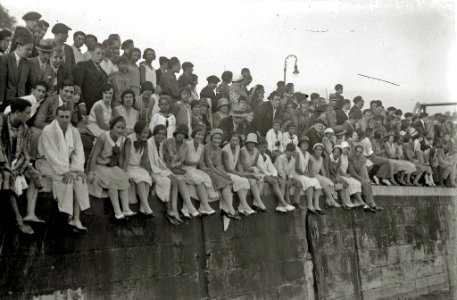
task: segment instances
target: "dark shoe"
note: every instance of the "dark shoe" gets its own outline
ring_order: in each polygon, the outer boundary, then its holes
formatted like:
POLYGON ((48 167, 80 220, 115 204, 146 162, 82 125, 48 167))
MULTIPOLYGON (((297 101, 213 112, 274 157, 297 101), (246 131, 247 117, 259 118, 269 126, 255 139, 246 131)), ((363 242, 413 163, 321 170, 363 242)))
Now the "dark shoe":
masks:
POLYGON ((325 212, 320 209, 315 209, 316 212, 322 215, 326 215, 326 212, 325 212))
POLYGON ((221 209, 220 212, 221 217, 225 217, 224 216, 230 219, 237 220, 241 220, 241 217, 237 214, 231 214, 226 211, 221 209))
POLYGON ((373 207, 371 207, 367 205, 363 207, 363 209, 364 211, 376 213, 378 211, 373 207))
POLYGON ((263 213, 266 213, 267 211, 267 209, 265 208, 260 207, 254 204, 253 203, 252 207, 254 210, 259 211, 263 213))

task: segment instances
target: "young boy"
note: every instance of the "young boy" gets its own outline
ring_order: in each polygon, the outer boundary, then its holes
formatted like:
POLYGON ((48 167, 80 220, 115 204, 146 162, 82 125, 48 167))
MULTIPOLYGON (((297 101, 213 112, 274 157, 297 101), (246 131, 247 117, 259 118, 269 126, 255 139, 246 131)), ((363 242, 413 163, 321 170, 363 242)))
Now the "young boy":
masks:
POLYGON ((284 150, 282 143, 283 138, 283 134, 281 131, 282 121, 279 119, 275 119, 273 122, 273 128, 269 129, 266 135, 267 145, 268 143, 268 149, 271 153, 273 157, 273 160, 280 155, 284 150))
POLYGON ((112 102, 112 107, 120 105, 122 101, 121 101, 120 97, 123 91, 131 88, 129 73, 128 68, 129 62, 128 58, 123 56, 119 58, 118 67, 119 71, 111 73, 107 80, 113 85, 114 89, 114 98, 112 102))
POLYGON ((292 143, 297 146, 298 144, 298 138, 296 134, 295 135, 297 127, 296 126, 292 121, 288 121, 290 122, 287 122, 286 127, 287 132, 283 133, 282 144, 283 149, 285 149, 287 145, 287 144, 292 143))

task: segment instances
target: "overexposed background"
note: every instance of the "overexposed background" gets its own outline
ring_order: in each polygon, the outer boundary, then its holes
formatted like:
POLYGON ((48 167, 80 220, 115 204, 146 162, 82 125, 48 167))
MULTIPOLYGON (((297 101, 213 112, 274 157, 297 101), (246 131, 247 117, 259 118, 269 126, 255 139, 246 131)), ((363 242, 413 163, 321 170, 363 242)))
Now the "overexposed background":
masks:
MULTIPOLYGON (((453 1, 379 1, 373 0, 329 1, 148 1, 105 2, 90 0, 67 1, 57 0, 2 0, 2 5, 22 24, 21 16, 30 10, 39 11, 52 26, 57 22, 62 22, 72 28, 67 43, 71 45, 73 32, 79 30, 96 35, 101 42, 111 33, 119 33, 122 40, 131 38, 141 50, 147 47, 155 48, 157 56, 176 56, 182 61, 192 61, 200 81, 199 90, 206 84, 206 77, 213 74, 220 76, 224 70, 230 70, 236 75, 244 67, 249 67, 254 80, 252 84, 264 84, 267 94, 276 88, 276 82, 283 79, 284 58, 291 53, 298 57, 299 76, 293 75, 293 60, 289 61, 287 81, 295 84, 296 90, 308 93, 317 92, 324 96, 332 91, 336 83, 343 83, 345 97, 350 99, 361 94, 365 100, 382 99, 386 107, 393 105, 410 111, 416 102, 445 102, 456 101, 457 61, 455 11, 453 1), (384 79, 401 85, 396 86, 358 76, 359 73, 384 79)), ((429 110, 431 111, 448 110, 456 111, 456 106, 429 110)), ((49 29, 47 36, 53 37, 49 29)))

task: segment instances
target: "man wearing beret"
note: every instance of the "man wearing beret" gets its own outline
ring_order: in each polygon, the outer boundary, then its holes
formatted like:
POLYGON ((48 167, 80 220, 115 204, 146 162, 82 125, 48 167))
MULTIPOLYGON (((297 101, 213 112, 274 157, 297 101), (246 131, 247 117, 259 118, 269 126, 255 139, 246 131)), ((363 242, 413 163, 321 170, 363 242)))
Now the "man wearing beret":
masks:
POLYGON ((72 47, 64 43, 66 42, 68 37, 68 33, 71 29, 66 25, 62 23, 58 23, 53 26, 52 31, 54 35, 54 40, 57 48, 62 49, 64 53, 63 60, 63 61, 71 66, 76 65, 75 58, 74 56, 72 47))
POLYGON ((107 83, 107 73, 101 68, 100 64, 103 60, 105 49, 104 45, 100 44, 97 44, 92 52, 91 59, 92 60, 80 62, 73 69, 73 74, 74 84, 79 86, 81 89, 81 99, 86 105, 88 112, 94 103, 102 98, 103 95, 101 89, 104 84, 107 83))
POLYGON ((8 99, 12 99, 30 94, 31 86, 34 80, 31 70, 30 62, 26 59, 32 54, 33 48, 33 39, 29 34, 17 36, 16 43, 16 47, 14 51, 6 55, 0 56, 0 102, 3 102, 8 99))
POLYGON ((52 52, 55 48, 54 40, 50 39, 43 39, 37 44, 36 48, 38 52, 38 56, 29 59, 31 64, 33 77, 36 82, 39 81, 44 80, 45 76, 44 75, 47 69, 50 68, 49 62, 52 52))
POLYGON ((220 80, 217 76, 213 75, 207 77, 207 79, 208 84, 201 90, 200 94, 200 98, 210 98, 212 103, 208 103, 211 105, 211 109, 217 106, 216 90, 217 86, 220 81, 220 80))
POLYGON ((26 36, 31 39, 34 40, 34 33, 36 30, 37 24, 40 18, 41 18, 41 14, 40 14, 36 12, 28 12, 21 18, 25 21, 26 25, 25 27, 19 26, 17 26, 13 35, 9 51, 7 52, 12 52, 16 49, 17 45, 16 39, 20 36, 26 36))
POLYGON ((178 79, 178 84, 179 88, 181 88, 192 83, 192 78, 194 65, 190 62, 184 62, 182 65, 183 73, 178 79))

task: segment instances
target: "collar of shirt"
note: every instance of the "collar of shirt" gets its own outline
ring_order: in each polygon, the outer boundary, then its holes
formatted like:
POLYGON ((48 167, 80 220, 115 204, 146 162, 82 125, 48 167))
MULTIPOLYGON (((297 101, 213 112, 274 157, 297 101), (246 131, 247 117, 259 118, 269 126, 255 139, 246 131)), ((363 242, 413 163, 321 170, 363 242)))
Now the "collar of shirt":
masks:
POLYGON ((17 66, 18 66, 21 59, 21 58, 16 52, 15 50, 14 52, 16 60, 16 62, 17 66))
POLYGON ((61 106, 65 103, 64 102, 59 94, 59 106, 61 106))
POLYGON ((72 49, 76 49, 79 53, 82 53, 81 49, 75 46, 75 45, 71 46, 74 48, 72 49))

